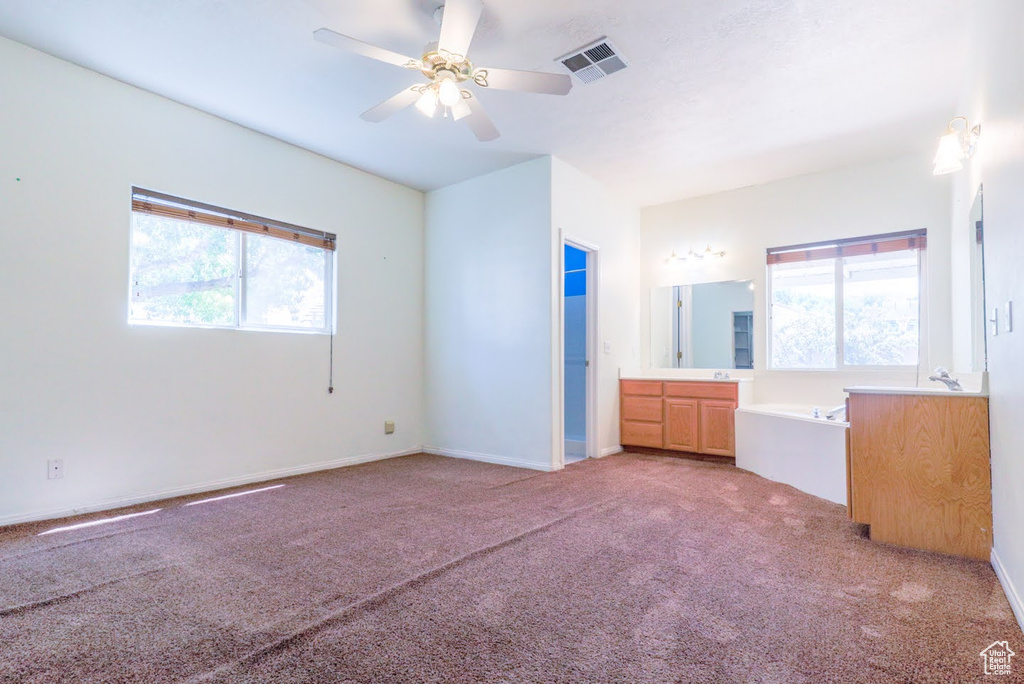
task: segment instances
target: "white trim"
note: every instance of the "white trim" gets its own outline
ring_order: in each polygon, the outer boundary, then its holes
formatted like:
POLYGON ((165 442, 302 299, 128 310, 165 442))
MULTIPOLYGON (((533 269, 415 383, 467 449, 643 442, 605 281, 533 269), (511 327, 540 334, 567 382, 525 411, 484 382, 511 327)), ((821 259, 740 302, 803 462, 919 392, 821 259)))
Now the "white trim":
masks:
POLYGON ((600 391, 599 370, 603 351, 599 334, 599 298, 600 270, 602 261, 598 246, 589 246, 587 253, 587 308, 586 319, 588 355, 590 362, 586 372, 587 383, 586 388, 586 456, 590 458, 599 456, 599 395, 600 391))
POLYGON ((489 454, 448 449, 434 446, 424 446, 422 451, 429 454, 441 456, 482 462, 548 472, 552 472, 559 469, 551 464, 544 464, 521 459, 489 454))
POLYGON ((615 446, 606 448, 600 450, 600 457, 604 457, 621 453, 625 452, 623 448, 620 444, 615 446))
POLYGON ((390 453, 375 453, 350 456, 328 461, 287 468, 276 469, 238 477, 228 478, 187 486, 159 490, 136 495, 104 499, 69 508, 52 509, 11 515, 0 517, 0 527, 15 524, 59 518, 114 509, 149 502, 193 494, 219 490, 252 483, 268 481, 298 475, 421 453, 423 449, 418 447, 402 451, 390 453))
POLYGON ((565 378, 564 302, 565 298, 565 238, 563 229, 558 228, 557 255, 553 260, 552 277, 552 310, 553 314, 552 325, 552 384, 551 388, 553 421, 552 428, 552 466, 556 471, 565 467, 565 412, 564 408, 565 378))
POLYGON ((1020 627, 1024 632, 1024 602, 1013 583, 994 546, 991 552, 991 564, 1000 582, 1020 627))

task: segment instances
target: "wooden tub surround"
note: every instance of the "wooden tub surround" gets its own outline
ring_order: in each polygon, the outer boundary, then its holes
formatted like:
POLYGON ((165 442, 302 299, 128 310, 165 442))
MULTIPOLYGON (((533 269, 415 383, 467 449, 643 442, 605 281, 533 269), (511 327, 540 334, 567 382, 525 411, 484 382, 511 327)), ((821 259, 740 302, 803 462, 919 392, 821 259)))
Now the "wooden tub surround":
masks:
POLYGON ((869 525, 871 540, 989 561, 992 543, 992 521, 988 397, 979 394, 958 392, 919 394, 876 393, 850 388, 848 403, 848 514, 853 521, 869 525))
POLYGON ((738 386, 733 382, 636 380, 620 380, 620 441, 622 445, 735 458, 734 412, 738 403, 738 386))

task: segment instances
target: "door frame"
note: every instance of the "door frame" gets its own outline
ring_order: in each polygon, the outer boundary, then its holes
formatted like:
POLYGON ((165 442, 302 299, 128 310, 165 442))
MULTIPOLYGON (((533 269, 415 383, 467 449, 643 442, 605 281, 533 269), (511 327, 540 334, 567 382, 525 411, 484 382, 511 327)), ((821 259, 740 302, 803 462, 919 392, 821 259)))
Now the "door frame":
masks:
POLYGON ((585 451, 587 459, 600 456, 598 437, 598 375, 599 360, 598 337, 598 290, 600 261, 599 246, 565 233, 560 228, 558 247, 558 320, 557 324, 558 354, 558 378, 557 407, 559 440, 554 456, 554 469, 562 469, 565 465, 565 313, 564 309, 565 289, 565 244, 586 252, 586 352, 588 364, 586 368, 586 399, 585 414, 586 418, 585 451))

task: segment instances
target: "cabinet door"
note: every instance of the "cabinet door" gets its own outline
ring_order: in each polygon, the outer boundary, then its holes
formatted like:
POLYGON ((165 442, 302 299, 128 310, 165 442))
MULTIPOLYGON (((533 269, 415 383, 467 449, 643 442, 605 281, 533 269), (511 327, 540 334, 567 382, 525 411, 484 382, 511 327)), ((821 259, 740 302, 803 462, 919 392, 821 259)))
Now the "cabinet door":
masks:
POLYGON ((735 431, 734 416, 735 404, 729 401, 703 400, 700 403, 700 453, 727 456, 735 456, 735 431))
POLYGON ((697 452, 699 447, 699 401, 695 399, 665 399, 664 448, 674 450, 693 452, 697 452))

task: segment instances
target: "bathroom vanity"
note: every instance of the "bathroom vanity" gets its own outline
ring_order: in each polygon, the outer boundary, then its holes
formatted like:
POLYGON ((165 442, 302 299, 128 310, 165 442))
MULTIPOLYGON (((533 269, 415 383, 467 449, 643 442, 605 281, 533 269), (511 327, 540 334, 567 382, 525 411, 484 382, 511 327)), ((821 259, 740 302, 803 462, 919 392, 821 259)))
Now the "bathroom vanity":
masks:
POLYGON ((988 398, 982 393, 912 388, 849 387, 848 391, 848 448, 847 452, 848 514, 855 522, 869 525, 871 540, 948 554, 989 560, 992 541, 992 521, 988 398))
POLYGON ((620 379, 620 441, 623 446, 637 446, 691 453, 735 457, 735 438, 734 413, 740 398, 740 380, 690 380, 620 379))

